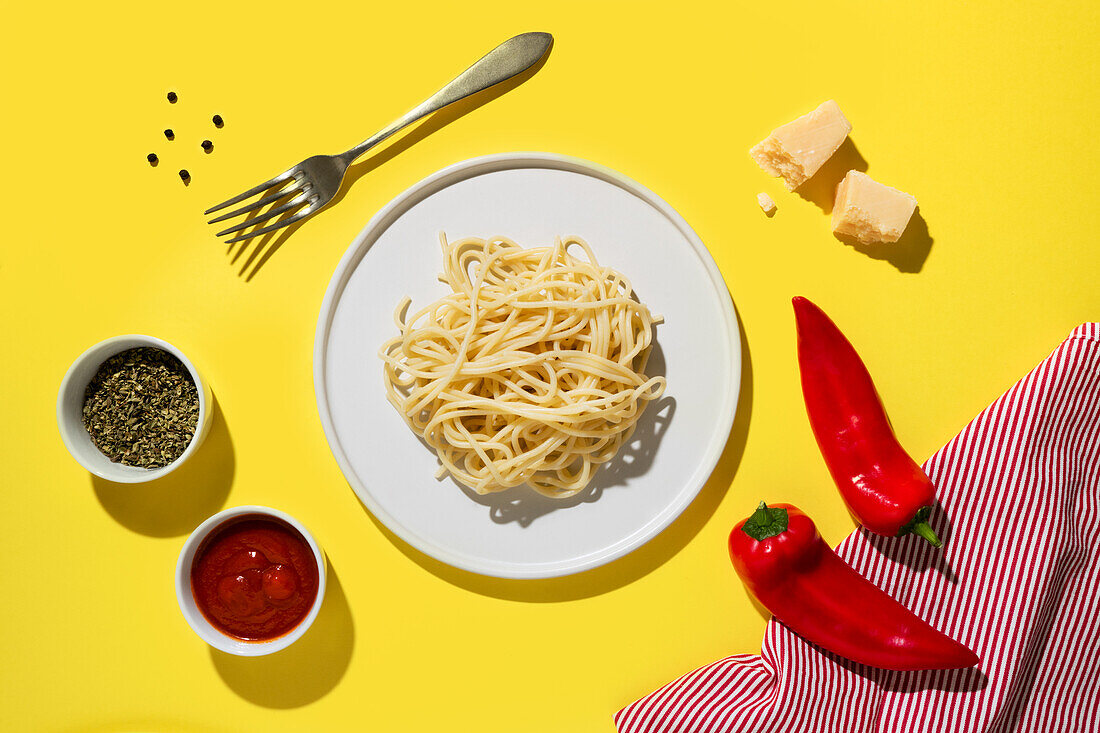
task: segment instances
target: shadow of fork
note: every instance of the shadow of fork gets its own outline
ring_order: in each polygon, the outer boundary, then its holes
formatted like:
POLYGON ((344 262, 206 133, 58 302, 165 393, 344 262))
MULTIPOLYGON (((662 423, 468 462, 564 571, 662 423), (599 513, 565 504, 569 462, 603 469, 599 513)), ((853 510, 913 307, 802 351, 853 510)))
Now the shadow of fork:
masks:
MULTIPOLYGON (((525 71, 501 83, 458 101, 422 119, 369 153, 366 158, 354 164, 347 169, 340 189, 325 209, 335 206, 346 196, 348 190, 360 179, 413 145, 460 118, 521 85, 537 73, 545 64, 553 49, 552 45, 539 61, 525 71)), ((234 244, 228 245, 227 256, 231 257, 230 264, 235 264, 247 248, 252 250, 237 274, 248 283, 294 233, 313 216, 300 221, 257 238, 253 247, 253 239, 241 240, 234 255, 234 244)), ((264 208, 249 212, 244 221, 251 220, 279 205, 282 201, 277 201, 264 208)), ((291 210, 276 218, 274 222, 280 222, 294 215, 295 211, 291 210)), ((325 214, 323 209, 318 215, 325 214)), ((264 224, 272 223, 269 219, 264 224)))

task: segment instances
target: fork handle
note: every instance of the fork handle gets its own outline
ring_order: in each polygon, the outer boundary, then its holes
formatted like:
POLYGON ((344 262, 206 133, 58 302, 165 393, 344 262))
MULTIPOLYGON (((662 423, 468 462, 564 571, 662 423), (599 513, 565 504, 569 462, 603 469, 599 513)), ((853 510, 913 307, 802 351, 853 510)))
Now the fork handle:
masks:
POLYGON ((553 38, 549 33, 529 32, 512 37, 488 53, 425 101, 364 142, 346 152, 341 156, 348 165, 367 151, 403 128, 427 115, 460 100, 505 81, 531 68, 544 56, 552 44, 553 38))

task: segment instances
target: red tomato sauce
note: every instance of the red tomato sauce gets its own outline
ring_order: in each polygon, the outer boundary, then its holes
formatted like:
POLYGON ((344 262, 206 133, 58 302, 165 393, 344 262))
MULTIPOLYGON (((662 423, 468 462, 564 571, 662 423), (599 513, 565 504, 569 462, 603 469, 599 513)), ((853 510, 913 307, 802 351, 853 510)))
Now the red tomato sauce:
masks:
POLYGON ((261 515, 247 515, 231 520, 216 528, 201 545, 192 564, 191 573, 192 593, 201 612, 212 625, 228 635, 247 641, 265 641, 280 637, 292 631, 309 613, 318 592, 319 571, 312 549, 299 532, 283 522, 261 515))

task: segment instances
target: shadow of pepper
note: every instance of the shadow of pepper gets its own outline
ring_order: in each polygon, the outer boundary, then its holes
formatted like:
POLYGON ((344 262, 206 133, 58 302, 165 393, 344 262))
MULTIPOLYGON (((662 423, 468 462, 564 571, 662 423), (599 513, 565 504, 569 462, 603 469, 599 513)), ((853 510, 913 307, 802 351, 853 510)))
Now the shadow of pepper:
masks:
POLYGON ((885 691, 911 693, 930 690, 953 692, 974 692, 987 688, 989 681, 988 676, 978 668, 902 671, 881 669, 859 664, 817 647, 822 653, 840 666, 874 683, 885 691))
MULTIPOLYGON (((540 60, 521 74, 449 105, 415 123, 410 127, 366 154, 366 158, 350 166, 347 170, 339 190, 328 205, 326 210, 340 203, 357 181, 413 145, 460 118, 521 85, 537 73, 545 64, 553 49, 552 44, 540 60)), ((266 235, 256 241, 238 274, 247 282, 251 281, 260 270, 299 227, 306 223, 307 219, 266 235)), ((230 255, 234 264, 253 240, 241 241, 237 254, 230 255)), ((294 215, 296 211, 289 211, 274 220, 281 221, 294 215)), ((277 201, 269 205, 268 211, 282 202, 277 201)), ((249 218, 260 215, 263 210, 257 210, 249 218)), ((227 254, 233 250, 231 244, 227 254)), ((264 225, 273 223, 265 220, 264 225)))
POLYGON ((170 537, 188 534, 200 523, 223 507, 228 496, 235 471, 235 461, 231 438, 220 406, 215 395, 212 400, 211 426, 205 440, 188 461, 167 476, 150 482, 138 484, 115 483, 93 475, 91 483, 99 502, 111 517, 130 530, 152 537, 170 537))
POLYGON ((886 692, 917 692, 931 690, 954 692, 974 692, 987 688, 989 681, 988 676, 977 667, 958 669, 899 671, 878 668, 858 663, 840 656, 817 645, 796 634, 780 621, 775 621, 788 632, 797 636, 797 642, 807 645, 839 666, 850 672, 870 681, 886 692))
MULTIPOLYGON (((948 562, 944 550, 935 548, 925 540, 912 534, 901 537, 887 537, 875 534, 861 528, 866 539, 878 552, 893 562, 898 563, 918 572, 924 572, 930 569, 940 572, 953 585, 958 585, 959 579, 948 562)), ((929 517, 930 525, 945 547, 949 547, 952 534, 952 525, 950 519, 942 505, 937 500, 929 517)))
MULTIPOLYGON (((935 548, 922 538, 911 534, 901 538, 880 536, 860 527, 856 531, 862 533, 870 545, 881 554, 893 562, 899 563, 918 572, 924 572, 933 569, 943 574, 946 580, 956 586, 960 580, 947 561, 943 550, 935 548)), ((929 517, 929 524, 946 547, 949 543, 952 535, 951 522, 945 510, 937 500, 929 517)), ((772 619, 772 613, 765 607, 746 589, 745 593, 755 610, 764 620, 772 619)))
POLYGON ((297 641, 283 651, 260 657, 241 657, 210 648, 210 656, 216 670, 228 687, 245 700, 267 708, 286 709, 301 707, 322 698, 338 684, 349 666, 354 646, 354 625, 349 605, 338 577, 330 561, 327 570, 326 595, 320 611, 311 628, 297 641))
POLYGON ((623 557, 608 564, 577 574, 553 578, 526 580, 505 579, 479 575, 453 567, 420 552, 396 536, 363 507, 366 514, 389 541, 417 565, 448 583, 485 596, 524 602, 557 602, 592 597, 623 587, 645 576, 665 563, 693 539, 713 514, 728 490, 742 460, 747 440, 753 406, 753 376, 751 355, 744 326, 738 313, 742 362, 739 399, 734 422, 717 465, 696 498, 670 526, 644 545, 623 557))

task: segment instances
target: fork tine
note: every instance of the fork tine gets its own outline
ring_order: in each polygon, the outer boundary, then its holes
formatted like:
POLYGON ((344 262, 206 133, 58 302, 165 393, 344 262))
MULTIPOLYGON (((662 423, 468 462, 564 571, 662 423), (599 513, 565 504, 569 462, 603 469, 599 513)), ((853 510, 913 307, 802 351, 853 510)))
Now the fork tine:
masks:
POLYGON ((218 237, 240 231, 259 223, 275 217, 291 209, 302 205, 308 203, 308 196, 303 192, 294 197, 291 201, 274 208, 263 214, 244 221, 238 224, 218 232, 214 235, 218 237))
POLYGON ((208 225, 223 221, 262 207, 268 204, 292 194, 301 192, 305 187, 300 187, 290 186, 258 200, 243 207, 221 215, 208 221, 208 225))
POLYGON ((231 244, 236 242, 245 240, 271 232, 299 221, 307 217, 313 212, 310 208, 299 212, 287 219, 251 232, 226 240, 225 244, 231 244))
POLYGON ((291 177, 295 169, 291 168, 261 184, 227 200, 210 208, 203 213, 207 215, 269 189, 273 185, 280 183, 291 177))

